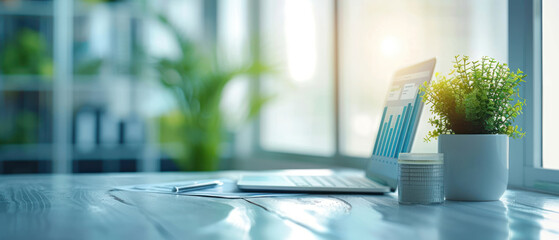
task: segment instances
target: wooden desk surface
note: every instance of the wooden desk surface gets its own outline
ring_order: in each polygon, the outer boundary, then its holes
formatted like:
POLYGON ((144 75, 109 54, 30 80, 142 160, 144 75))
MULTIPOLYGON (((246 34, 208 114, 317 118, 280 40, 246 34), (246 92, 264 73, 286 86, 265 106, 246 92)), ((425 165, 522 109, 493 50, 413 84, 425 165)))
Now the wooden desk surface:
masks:
POLYGON ((113 186, 217 177, 236 177, 239 172, 219 172, 215 173, 141 173, 121 174, 0 176, 0 239, 306 239, 506 239, 529 239, 540 238, 559 239, 559 200, 557 196, 510 189, 499 202, 446 202, 440 205, 398 205, 396 194, 378 195, 308 195, 293 197, 238 199, 225 199, 116 191, 109 191, 113 186))

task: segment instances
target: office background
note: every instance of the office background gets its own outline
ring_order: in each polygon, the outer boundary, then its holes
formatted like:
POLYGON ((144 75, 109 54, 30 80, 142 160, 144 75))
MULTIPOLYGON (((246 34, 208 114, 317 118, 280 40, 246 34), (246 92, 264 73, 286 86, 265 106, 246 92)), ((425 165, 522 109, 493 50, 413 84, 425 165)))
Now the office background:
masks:
MULTIPOLYGON (((184 146, 164 128, 182 106, 160 80, 156 66, 157 58, 181 58, 175 37, 159 16, 163 16, 197 49, 208 49, 208 58, 217 59, 221 66, 234 67, 256 61, 269 65, 273 70, 261 72, 259 76, 238 76, 226 85, 219 105, 224 118, 223 139, 220 143, 220 161, 216 169, 251 169, 343 166, 360 167, 371 154, 391 76, 396 69, 433 57, 438 60, 435 71, 444 72, 450 69, 453 55, 464 54, 476 58, 487 55, 508 63, 511 56, 511 32, 517 31, 510 24, 512 18, 523 19, 522 15, 512 15, 514 1, 498 0, 451 1, 433 0, 419 2, 410 0, 389 1, 287 0, 259 1, 251 0, 121 1, 115 0, 47 1, 1 0, 0 5, 0 173, 62 173, 172 171, 183 169, 173 161, 184 146), (241 116, 250 109, 248 98, 262 93, 271 98, 254 117, 247 120, 241 116)), ((540 19, 541 55, 538 65, 541 71, 542 105, 527 103, 527 107, 542 110, 542 156, 540 166, 545 169, 559 169, 559 160, 554 157, 553 149, 559 129, 553 121, 559 117, 553 107, 558 100, 553 91, 557 85, 553 70, 557 63, 559 7, 555 0, 542 0, 541 16, 527 16, 540 19)), ((436 152, 438 143, 421 140, 430 128, 426 121, 430 116, 425 107, 412 152, 436 152)), ((537 81, 537 66, 532 75, 527 81, 537 81)))

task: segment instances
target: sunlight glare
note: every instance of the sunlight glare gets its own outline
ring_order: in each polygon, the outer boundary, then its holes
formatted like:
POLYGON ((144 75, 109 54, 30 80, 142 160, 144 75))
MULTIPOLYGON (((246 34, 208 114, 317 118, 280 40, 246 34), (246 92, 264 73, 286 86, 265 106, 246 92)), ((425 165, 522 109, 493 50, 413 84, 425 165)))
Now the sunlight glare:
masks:
POLYGON ((368 136, 373 130, 373 120, 370 116, 365 113, 359 113, 352 117, 352 122, 351 126, 353 133, 354 134, 362 136, 368 136))
POLYGON ((314 12, 310 0, 287 0, 285 3, 285 24, 284 29, 285 31, 288 69, 291 76, 296 82, 304 82, 310 80, 314 74, 316 65, 316 39, 315 19, 314 12))
POLYGON ((393 36, 386 36, 382 41, 381 46, 381 50, 384 55, 388 57, 393 57, 399 54, 401 46, 399 39, 393 36))

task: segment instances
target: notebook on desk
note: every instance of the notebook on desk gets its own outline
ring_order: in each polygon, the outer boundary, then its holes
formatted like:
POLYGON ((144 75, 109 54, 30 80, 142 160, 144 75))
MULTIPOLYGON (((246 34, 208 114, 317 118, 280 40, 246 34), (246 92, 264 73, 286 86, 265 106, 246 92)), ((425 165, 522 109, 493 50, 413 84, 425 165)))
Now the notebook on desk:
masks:
POLYGON ((436 61, 434 58, 399 70, 394 75, 385 103, 380 124, 371 156, 363 177, 358 177, 330 175, 302 175, 258 174, 242 175, 237 184, 240 189, 248 191, 278 191, 301 192, 335 192, 368 193, 382 193, 396 190, 398 169, 397 160, 398 154, 402 152, 409 152, 412 146, 423 106, 419 92, 419 86, 431 80, 436 61))

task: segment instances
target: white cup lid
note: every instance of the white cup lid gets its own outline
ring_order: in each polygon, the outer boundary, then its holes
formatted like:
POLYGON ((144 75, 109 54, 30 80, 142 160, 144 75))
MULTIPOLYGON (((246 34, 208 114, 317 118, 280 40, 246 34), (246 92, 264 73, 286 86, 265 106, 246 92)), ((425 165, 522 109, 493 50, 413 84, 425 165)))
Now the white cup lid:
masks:
POLYGON ((442 153, 400 153, 398 159, 398 163, 409 164, 443 164, 444 156, 442 153))

